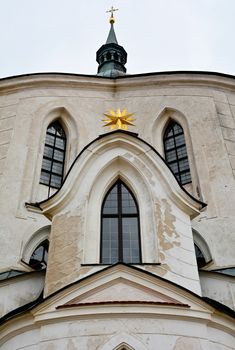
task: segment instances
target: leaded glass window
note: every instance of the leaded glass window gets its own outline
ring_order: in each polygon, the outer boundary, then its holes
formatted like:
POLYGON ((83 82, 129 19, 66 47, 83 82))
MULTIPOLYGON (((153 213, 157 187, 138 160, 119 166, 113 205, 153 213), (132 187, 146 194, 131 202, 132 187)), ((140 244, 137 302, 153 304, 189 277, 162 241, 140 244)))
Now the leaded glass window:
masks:
POLYGON ((136 200, 133 194, 121 180, 118 180, 115 184, 109 191, 106 196, 103 203, 101 213, 101 263, 108 264, 113 264, 117 262, 133 263, 140 263, 141 261, 140 241, 139 218, 139 212, 136 200))
POLYGON ((62 127, 58 121, 56 121, 49 125, 47 130, 46 135, 44 150, 40 179, 40 183, 56 189, 60 188, 62 183, 63 177, 65 156, 66 146, 66 136, 64 131, 62 127))
POLYGON ((191 182, 191 177, 187 152, 184 134, 184 132, 182 128, 179 124, 175 122, 171 122, 168 126, 165 132, 164 137, 164 142, 165 160, 180 183, 183 185, 191 182))

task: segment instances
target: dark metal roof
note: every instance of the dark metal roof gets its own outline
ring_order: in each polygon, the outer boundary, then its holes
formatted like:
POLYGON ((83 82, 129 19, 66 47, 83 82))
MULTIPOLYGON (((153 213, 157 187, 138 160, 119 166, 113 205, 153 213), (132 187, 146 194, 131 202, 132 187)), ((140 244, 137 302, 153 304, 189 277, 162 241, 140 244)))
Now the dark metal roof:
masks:
POLYGON ((235 311, 224 305, 212 299, 206 297, 202 297, 191 291, 175 283, 160 276, 158 276, 148 271, 146 271, 135 266, 124 263, 116 263, 105 268, 101 270, 97 271, 90 275, 86 276, 81 279, 70 284, 64 287, 45 298, 43 298, 43 292, 36 300, 26 304, 12 311, 0 318, 0 325, 1 325, 19 315, 32 309, 36 306, 40 304, 72 286, 78 284, 87 279, 95 275, 100 275, 103 271, 108 270, 115 266, 119 265, 123 265, 151 276, 157 279, 161 280, 187 292, 197 298, 203 301, 217 310, 235 319, 235 311))
POLYGON ((0 275, 0 281, 6 280, 10 278, 25 274, 29 273, 28 272, 16 270, 8 270, 10 271, 1 272, 0 275))
POLYGON ((108 44, 113 43, 118 44, 118 43, 114 29, 113 23, 111 23, 111 25, 107 40, 106 39, 106 44, 108 44))
POLYGON ((222 274, 235 277, 235 267, 230 267, 228 268, 224 268, 220 269, 210 270, 207 272, 213 272, 222 274))
POLYGON ((2 81, 9 80, 17 78, 31 77, 36 76, 56 75, 72 77, 84 77, 88 78, 107 79, 113 80, 128 79, 148 76, 171 75, 196 75, 194 76, 201 75, 215 76, 222 77, 231 79, 235 79, 235 75, 233 75, 225 73, 209 71, 199 71, 183 70, 181 71, 167 71, 155 72, 139 73, 126 75, 115 77, 107 77, 101 76, 94 74, 88 74, 61 72, 35 72, 23 74, 15 75, 7 77, 0 78, 0 82, 2 81))

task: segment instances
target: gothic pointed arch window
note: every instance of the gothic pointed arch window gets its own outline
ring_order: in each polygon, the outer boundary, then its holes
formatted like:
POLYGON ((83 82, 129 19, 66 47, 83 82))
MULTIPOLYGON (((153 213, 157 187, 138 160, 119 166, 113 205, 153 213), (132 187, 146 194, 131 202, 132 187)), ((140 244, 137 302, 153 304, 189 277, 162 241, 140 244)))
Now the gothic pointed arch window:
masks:
POLYGON ((178 180, 181 185, 184 185, 191 182, 191 177, 189 164, 186 146, 185 138, 183 129, 178 123, 174 121, 170 121, 165 131, 163 139, 165 156, 165 160, 178 180))
POLYGON ((61 187, 63 178, 64 170, 65 157, 66 147, 66 136, 63 128, 58 120, 50 124, 47 129, 44 148, 43 158, 40 179, 40 183, 46 185, 50 188, 58 189, 61 187))
POLYGON ((101 263, 108 264, 113 264, 117 262, 122 262, 135 264, 141 262, 140 232, 139 217, 139 211, 137 202, 133 194, 127 186, 119 179, 111 188, 106 195, 103 202, 101 210, 101 263))

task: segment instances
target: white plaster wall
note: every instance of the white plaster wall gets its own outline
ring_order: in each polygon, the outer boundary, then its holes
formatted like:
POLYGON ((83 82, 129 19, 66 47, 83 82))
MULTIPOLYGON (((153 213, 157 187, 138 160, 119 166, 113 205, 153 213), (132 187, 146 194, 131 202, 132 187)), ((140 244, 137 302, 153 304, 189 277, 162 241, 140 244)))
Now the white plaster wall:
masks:
POLYGON ((219 302, 226 305, 227 306, 232 309, 235 310, 235 277, 229 276, 224 275, 220 273, 212 273, 205 271, 206 272, 202 271, 200 273, 200 279, 202 291, 202 295, 218 301, 219 302))
POLYGON ((9 312, 32 301, 37 299, 41 293, 43 289, 44 285, 44 272, 34 272, 26 275, 16 277, 8 279, 4 281, 0 281, 0 318, 9 312))
POLYGON ((77 349, 82 350, 114 350, 119 344, 124 343, 132 347, 136 350, 155 350, 159 348, 163 350, 183 350, 187 349, 198 350, 228 350, 235 349, 233 336, 221 330, 211 328, 203 323, 186 320, 178 320, 146 318, 142 317, 140 318, 127 318, 121 317, 84 320, 72 320, 69 322, 62 322, 38 326, 36 329, 27 331, 2 344, 1 350, 18 350, 22 349, 45 350, 73 350, 77 349))
POLYGON ((157 120, 164 108, 172 108, 183 114, 188 124, 192 145, 193 156, 190 161, 195 163, 195 176, 194 180, 200 191, 200 198, 209 205, 193 223, 195 229, 206 239, 212 254, 214 267, 235 265, 234 251, 235 241, 234 229, 235 225, 235 186, 234 182, 235 156, 235 96, 233 79, 219 77, 184 75, 170 77, 166 76, 130 77, 116 82, 104 79, 58 76, 18 78, 0 81, 0 126, 1 130, 0 153, 1 158, 0 169, 1 174, 0 181, 1 190, 0 212, 1 218, 0 233, 2 250, 5 252, 0 261, 2 271, 13 267, 24 268, 19 265, 24 244, 35 231, 48 224, 48 220, 39 214, 27 211, 23 203, 41 199, 45 194, 38 184, 43 148, 43 128, 52 110, 64 108, 75 122, 78 139, 76 145, 68 154, 67 169, 78 152, 89 142, 106 131, 101 124, 102 114, 110 108, 125 107, 131 112, 136 111, 136 126, 131 130, 162 152, 157 133, 154 129, 157 120))

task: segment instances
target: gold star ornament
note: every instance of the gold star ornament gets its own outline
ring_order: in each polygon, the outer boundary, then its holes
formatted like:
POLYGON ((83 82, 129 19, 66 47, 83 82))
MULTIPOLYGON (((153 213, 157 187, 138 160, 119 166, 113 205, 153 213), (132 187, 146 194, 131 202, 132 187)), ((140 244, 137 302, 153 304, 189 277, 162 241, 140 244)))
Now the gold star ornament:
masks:
POLYGON ((109 110, 109 113, 104 113, 104 114, 106 118, 101 121, 105 122, 104 128, 106 126, 110 127, 111 130, 118 129, 128 130, 128 126, 135 126, 135 124, 131 123, 136 119, 131 117, 135 114, 133 113, 129 113, 128 114, 127 109, 123 109, 123 111, 119 110, 121 109, 119 107, 116 111, 116 113, 113 109, 109 110))

